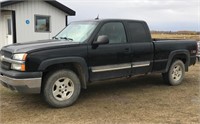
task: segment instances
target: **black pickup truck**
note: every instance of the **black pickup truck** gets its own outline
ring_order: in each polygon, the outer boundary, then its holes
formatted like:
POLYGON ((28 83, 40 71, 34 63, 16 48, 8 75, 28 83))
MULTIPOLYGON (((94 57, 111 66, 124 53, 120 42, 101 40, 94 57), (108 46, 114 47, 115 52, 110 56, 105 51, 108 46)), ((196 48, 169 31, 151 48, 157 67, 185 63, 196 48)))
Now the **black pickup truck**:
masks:
POLYGON ((54 107, 64 107, 72 105, 77 99, 82 88, 86 89, 89 84, 93 82, 108 79, 133 76, 141 74, 161 73, 165 82, 171 85, 180 85, 190 65, 194 65, 196 61, 197 45, 196 41, 188 40, 152 40, 150 32, 146 22, 134 20, 104 19, 106 20, 93 20, 73 22, 70 24, 51 40, 45 40, 26 43, 19 43, 3 47, 1 50, 1 57, 0 80, 2 85, 12 90, 24 93, 41 93, 47 103, 54 107))

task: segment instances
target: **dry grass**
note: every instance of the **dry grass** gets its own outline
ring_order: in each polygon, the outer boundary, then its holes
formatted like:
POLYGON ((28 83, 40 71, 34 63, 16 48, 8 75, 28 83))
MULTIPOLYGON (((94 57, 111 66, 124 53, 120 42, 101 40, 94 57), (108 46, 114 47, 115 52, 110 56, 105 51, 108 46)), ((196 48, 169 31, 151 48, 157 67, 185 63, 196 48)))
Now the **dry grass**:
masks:
POLYGON ((1 86, 0 85, 1 103, 0 107, 1 109, 1 124, 38 124, 73 123, 71 124, 80 123, 88 123, 92 124, 107 123, 173 123, 193 123, 200 124, 200 98, 199 94, 200 92, 199 88, 200 86, 200 64, 196 65, 191 67, 189 72, 187 73, 182 85, 176 86, 169 86, 164 84, 160 74, 144 76, 140 76, 129 79, 124 80, 120 80, 106 81, 103 83, 94 84, 90 86, 87 90, 83 90, 76 104, 68 108, 56 109, 51 108, 45 104, 42 98, 38 95, 27 95, 15 93, 1 86))
POLYGON ((152 34, 152 38, 167 39, 190 39, 198 41, 200 41, 200 36, 198 35, 188 35, 174 34, 152 34))

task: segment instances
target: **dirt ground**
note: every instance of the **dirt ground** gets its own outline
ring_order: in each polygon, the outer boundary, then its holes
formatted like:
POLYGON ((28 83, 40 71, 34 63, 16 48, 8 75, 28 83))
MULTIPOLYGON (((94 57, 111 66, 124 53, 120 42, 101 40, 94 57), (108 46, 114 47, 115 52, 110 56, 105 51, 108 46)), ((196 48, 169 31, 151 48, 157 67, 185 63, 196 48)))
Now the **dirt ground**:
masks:
POLYGON ((200 123, 200 64, 196 64, 195 66, 190 67, 190 71, 187 73, 182 85, 176 86, 169 86, 164 84, 160 74, 151 75, 145 76, 140 76, 128 79, 122 80, 107 81, 103 83, 99 83, 91 85, 87 90, 83 90, 77 102, 72 106, 67 108, 57 109, 50 108, 42 99, 39 95, 26 95, 13 92, 1 86, 0 87, 0 92, 1 96, 0 100, 1 118, 0 123, 3 124, 40 124, 44 123, 49 124, 54 123, 58 124, 63 123, 89 123, 93 124, 98 123, 98 124, 103 123, 143 123, 177 123, 175 124, 184 123, 200 123))

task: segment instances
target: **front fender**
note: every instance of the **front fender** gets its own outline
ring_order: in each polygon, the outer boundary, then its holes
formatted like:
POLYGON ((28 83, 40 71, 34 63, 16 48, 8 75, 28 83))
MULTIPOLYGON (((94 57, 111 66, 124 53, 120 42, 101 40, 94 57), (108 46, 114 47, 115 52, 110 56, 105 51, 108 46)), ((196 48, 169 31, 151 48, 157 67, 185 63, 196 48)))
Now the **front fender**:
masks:
POLYGON ((86 83, 88 82, 89 78, 88 67, 85 60, 83 58, 79 57, 60 57, 62 58, 57 58, 49 59, 44 61, 40 64, 38 69, 39 71, 43 71, 49 67, 53 65, 61 64, 66 63, 75 63, 79 64, 82 68, 84 78, 83 79, 83 88, 86 88, 86 83))

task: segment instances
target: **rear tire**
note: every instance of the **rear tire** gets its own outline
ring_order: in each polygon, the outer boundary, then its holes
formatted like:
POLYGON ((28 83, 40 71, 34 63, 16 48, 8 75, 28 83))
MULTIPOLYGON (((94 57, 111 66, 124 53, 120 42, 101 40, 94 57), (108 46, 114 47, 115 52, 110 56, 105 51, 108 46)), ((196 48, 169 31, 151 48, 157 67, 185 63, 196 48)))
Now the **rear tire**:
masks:
POLYGON ((47 74, 47 75, 45 79, 43 90, 43 96, 45 100, 50 106, 58 108, 71 106, 77 99, 79 95, 81 90, 81 86, 80 81, 76 74, 72 71, 70 70, 66 70, 62 69, 64 70, 60 70, 47 74))
POLYGON ((184 79, 185 73, 185 67, 184 63, 180 60, 177 60, 173 62, 170 67, 168 71, 168 72, 162 74, 163 76, 164 81, 168 84, 174 86, 179 85, 181 84, 183 79, 184 79))

